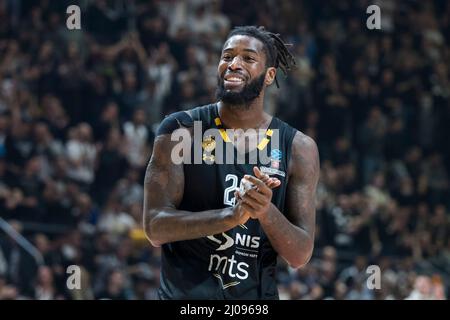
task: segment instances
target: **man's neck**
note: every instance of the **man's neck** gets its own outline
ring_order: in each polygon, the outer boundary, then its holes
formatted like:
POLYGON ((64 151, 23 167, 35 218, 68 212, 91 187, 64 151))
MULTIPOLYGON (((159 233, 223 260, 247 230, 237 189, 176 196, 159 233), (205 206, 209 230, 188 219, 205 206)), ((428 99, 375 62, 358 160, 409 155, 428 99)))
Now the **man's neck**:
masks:
POLYGON ((243 130, 251 128, 257 129, 267 126, 271 118, 272 117, 264 112, 263 107, 263 97, 259 97, 254 100, 247 106, 238 106, 225 104, 221 100, 218 104, 218 110, 219 116, 221 120, 225 127, 233 129, 243 129, 243 130))

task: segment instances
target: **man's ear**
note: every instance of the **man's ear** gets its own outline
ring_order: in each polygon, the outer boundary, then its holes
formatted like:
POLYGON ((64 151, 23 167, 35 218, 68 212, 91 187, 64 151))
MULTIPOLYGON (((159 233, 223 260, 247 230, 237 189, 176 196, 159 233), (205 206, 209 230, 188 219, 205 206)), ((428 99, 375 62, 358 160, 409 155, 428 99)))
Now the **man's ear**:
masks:
POLYGON ((276 73, 276 68, 274 67, 269 67, 266 72, 264 84, 265 82, 266 86, 268 86, 272 84, 275 79, 276 73))

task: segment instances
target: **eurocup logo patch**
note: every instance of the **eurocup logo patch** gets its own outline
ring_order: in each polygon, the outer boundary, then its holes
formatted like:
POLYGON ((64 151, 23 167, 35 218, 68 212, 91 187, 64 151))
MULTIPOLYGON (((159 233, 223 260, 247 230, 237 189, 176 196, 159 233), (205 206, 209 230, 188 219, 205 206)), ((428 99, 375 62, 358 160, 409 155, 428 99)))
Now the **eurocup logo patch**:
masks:
POLYGON ((279 165, 282 158, 282 151, 279 149, 274 149, 272 150, 271 151, 271 167, 277 169, 279 169, 279 165))

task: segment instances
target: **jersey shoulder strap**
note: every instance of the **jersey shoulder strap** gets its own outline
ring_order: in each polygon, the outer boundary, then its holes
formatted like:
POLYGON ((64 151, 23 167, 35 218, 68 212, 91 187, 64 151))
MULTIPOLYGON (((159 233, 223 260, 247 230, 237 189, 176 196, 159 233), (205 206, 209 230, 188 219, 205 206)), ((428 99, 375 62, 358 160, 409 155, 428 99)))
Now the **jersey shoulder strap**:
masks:
POLYGON ((182 127, 186 127, 188 128, 193 126, 193 120, 191 116, 185 111, 179 111, 181 112, 176 112, 165 117, 159 126, 157 131, 156 136, 173 133, 176 130, 182 127))
POLYGON ((207 104, 209 105, 200 106, 196 108, 192 109, 188 111, 194 121, 202 121, 204 125, 208 126, 214 117, 215 111, 215 104, 207 104))

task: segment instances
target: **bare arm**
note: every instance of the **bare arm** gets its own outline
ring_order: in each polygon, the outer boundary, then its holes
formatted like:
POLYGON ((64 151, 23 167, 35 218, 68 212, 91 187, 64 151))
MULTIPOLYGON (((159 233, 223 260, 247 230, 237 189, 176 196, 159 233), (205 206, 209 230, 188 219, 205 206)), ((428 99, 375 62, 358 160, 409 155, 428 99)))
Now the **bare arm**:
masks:
MULTIPOLYGON (((315 216, 315 196, 319 173, 319 159, 317 147, 314 141, 299 131, 294 138, 292 152, 289 167, 290 177, 287 189, 287 211, 284 216, 270 201, 273 194, 261 186, 257 186, 260 191, 252 190, 241 199, 245 202, 243 207, 248 210, 251 216, 259 220, 273 247, 292 267, 296 268, 300 267, 308 262, 312 254, 314 242, 315 216)), ((258 185, 259 177, 248 177, 252 182, 258 185)))
POLYGON ((144 208, 143 219, 144 227, 147 237, 155 247, 170 242, 200 238, 227 231, 237 225, 245 223, 249 217, 247 213, 238 206, 199 212, 193 212, 177 210, 183 196, 184 188, 184 173, 182 164, 174 164, 171 159, 172 148, 177 142, 172 142, 169 133, 156 138, 152 157, 146 171, 144 190, 144 208))

